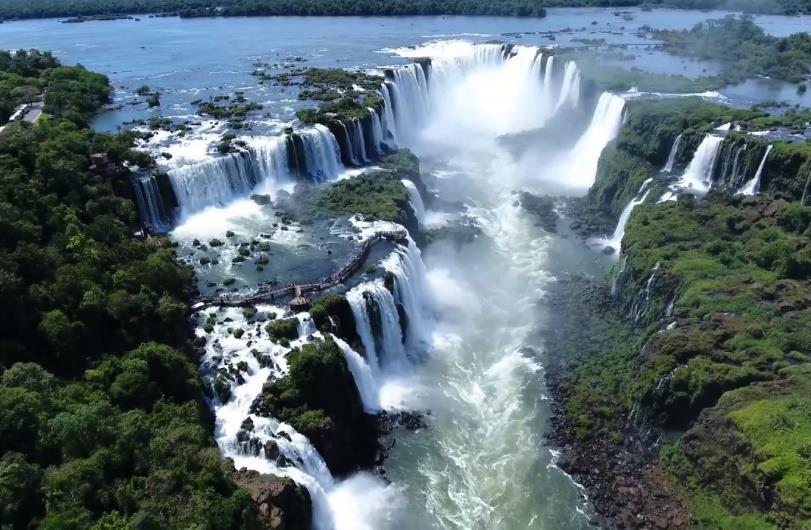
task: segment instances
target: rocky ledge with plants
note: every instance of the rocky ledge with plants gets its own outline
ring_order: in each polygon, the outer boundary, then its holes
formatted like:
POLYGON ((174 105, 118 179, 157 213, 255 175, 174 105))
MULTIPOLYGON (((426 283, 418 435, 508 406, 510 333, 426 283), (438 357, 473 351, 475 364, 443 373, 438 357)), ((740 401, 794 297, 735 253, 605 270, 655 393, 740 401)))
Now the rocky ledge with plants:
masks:
POLYGON ((719 157, 745 139, 752 146, 775 145, 763 172, 761 196, 740 195, 719 176, 722 160, 715 167, 713 189, 703 198, 683 195, 675 202, 639 204, 629 220, 618 261, 606 282, 573 277, 559 281, 550 292, 551 303, 559 305, 545 334, 549 385, 556 399, 551 439, 563 448, 560 465, 586 487, 599 517, 606 525, 630 528, 802 528, 811 524, 811 471, 807 454, 811 416, 811 207, 801 204, 811 167, 810 144, 744 136, 745 131, 791 127, 795 116, 769 116, 759 111, 743 111, 694 101, 633 102, 618 138, 604 151, 597 180, 584 203, 599 217, 614 222, 645 179, 659 174, 677 134, 684 134, 674 173, 681 174, 702 135, 725 123, 739 124, 741 132, 726 134, 719 157))

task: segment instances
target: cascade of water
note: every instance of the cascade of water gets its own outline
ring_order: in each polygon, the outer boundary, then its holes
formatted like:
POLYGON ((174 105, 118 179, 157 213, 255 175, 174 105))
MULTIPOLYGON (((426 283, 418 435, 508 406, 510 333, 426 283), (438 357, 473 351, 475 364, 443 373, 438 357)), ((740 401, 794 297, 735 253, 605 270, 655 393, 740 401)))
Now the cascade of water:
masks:
POLYGON ((713 171, 723 139, 724 138, 708 134, 702 140, 684 174, 680 177, 679 181, 670 187, 670 191, 666 192, 658 201, 663 202, 676 199, 678 193, 685 190, 694 193, 702 194, 709 190, 713 171))
POLYGON ((158 185, 154 176, 150 174, 140 174, 132 173, 131 180, 132 186, 135 194, 136 202, 140 217, 144 224, 156 231, 163 232, 169 229, 172 223, 172 216, 170 211, 165 205, 159 189, 158 185))
MULTIPOLYGON (((260 394, 265 381, 285 376, 288 348, 273 343, 263 335, 253 335, 254 324, 248 323, 237 309, 229 309, 227 321, 216 325, 222 340, 207 343, 203 366, 214 375, 236 365, 244 366, 241 381, 232 383, 230 398, 222 404, 215 397, 213 403, 216 419, 216 440, 224 456, 232 458, 237 469, 244 467, 268 474, 287 477, 307 488, 313 501, 313 527, 318 530, 353 530, 358 527, 358 516, 347 513, 344 506, 348 501, 354 507, 370 500, 395 494, 388 485, 363 472, 341 481, 334 478, 323 459, 308 439, 290 426, 275 419, 250 413, 251 405, 260 394), (239 326, 245 334, 239 338, 225 331, 232 326, 239 326), (253 423, 253 429, 247 432, 242 430, 243 421, 249 417, 253 423)), ((363 400, 364 407, 371 412, 377 410, 375 384, 368 376, 369 367, 362 358, 340 339, 332 338, 342 351, 363 400)), ((303 344, 313 335, 316 341, 326 338, 316 331, 308 314, 299 314, 299 337, 293 345, 303 344)), ((278 312, 275 308, 258 308, 278 312)))
POLYGON ((333 340, 338 345, 342 352, 358 389, 365 411, 372 413, 377 412, 381 410, 379 395, 380 395, 380 389, 374 373, 369 362, 356 352, 344 341, 337 337, 333 336, 333 340))
POLYGON ((382 261, 382 266, 394 276, 394 292, 397 303, 402 305, 407 316, 407 342, 410 351, 416 351, 423 346, 427 338, 426 321, 430 296, 427 286, 427 275, 420 251, 414 241, 409 238, 407 246, 400 246, 382 261))
POLYGON ((617 295, 619 285, 622 280, 626 270, 628 258, 626 254, 623 258, 620 268, 617 273, 613 280, 610 291, 612 297, 617 295))
POLYGON ((414 63, 393 70, 391 88, 394 94, 395 103, 393 109, 398 138, 406 138, 415 133, 418 128, 425 120, 429 114, 430 108, 427 79, 422 65, 414 63))
POLYGON ((800 203, 803 206, 807 205, 806 204, 806 199, 808 195, 809 189, 811 186, 811 172, 809 172, 804 188, 800 203))
POLYGON ((544 100, 548 101, 552 101, 552 92, 554 65, 554 55, 550 55, 547 60, 544 75, 543 85, 544 87, 544 100))
POLYGON ((310 179, 322 182, 335 178, 341 171, 343 167, 340 160, 340 149, 334 136, 327 127, 317 123, 314 127, 306 129, 299 133, 304 147, 305 169, 306 174, 310 179))
POLYGON ((650 305, 652 290, 652 286, 661 263, 657 261, 652 270, 651 274, 645 284, 645 287, 640 292, 639 296, 643 297, 642 301, 637 300, 637 301, 632 309, 632 313, 634 316, 634 321, 637 322, 646 314, 650 305))
POLYGON ((567 173, 567 184, 580 188, 589 188, 594 182, 600 156, 606 145, 615 138, 620 128, 625 102, 621 97, 606 92, 601 95, 588 128, 568 155, 562 170, 567 173))
POLYGON ((384 151, 392 147, 387 146, 384 137, 382 121, 377 111, 371 107, 367 107, 370 113, 371 129, 371 136, 372 140, 371 152, 372 156, 378 157, 382 155, 384 151))
POLYGON ((355 138, 354 134, 350 134, 347 124, 341 121, 340 124, 343 135, 347 146, 346 161, 353 166, 359 166, 363 164, 363 160, 357 158, 357 149, 355 145, 355 138))
POLYGON ((677 154, 683 135, 684 134, 679 134, 676 138, 669 153, 667 161, 662 171, 666 173, 671 173, 674 167, 677 154))
POLYGON ((196 164, 171 169, 168 173, 182 213, 186 215, 212 205, 223 205, 236 197, 247 195, 263 176, 258 170, 255 159, 249 151, 245 150, 220 157, 215 157, 196 164))
POLYGON ((377 365, 371 370, 375 373, 385 370, 400 369, 408 365, 408 361, 404 344, 399 314, 393 294, 384 285, 382 280, 378 279, 372 282, 363 283, 350 290, 347 295, 355 319, 358 334, 361 338, 370 366, 377 365))
POLYGON ((388 83, 383 82, 380 89, 383 97, 383 108, 382 125, 384 132, 384 138, 388 144, 390 149, 395 149, 399 144, 396 122, 394 116, 394 102, 391 94, 391 90, 388 83))
POLYGON ((644 202, 650 192, 649 186, 653 182, 653 178, 649 178, 644 181, 635 197, 628 203, 622 212, 614 232, 611 238, 604 240, 603 243, 606 247, 610 247, 614 249, 616 254, 620 252, 622 240, 624 236, 625 228, 635 207, 644 202))
POLYGON ((406 187, 409 197, 409 202, 417 220, 420 225, 424 224, 426 214, 426 210, 421 196, 415 184, 410 180, 404 178, 401 182, 406 187))
POLYGON ((564 77, 556 109, 560 110, 565 104, 574 107, 578 106, 580 95, 580 73, 577 64, 573 61, 568 61, 565 66, 564 77))
POLYGON ((362 121, 357 118, 353 118, 351 124, 352 138, 352 142, 354 150, 354 157, 361 163, 365 163, 369 162, 365 147, 365 138, 362 121))
POLYGON ((764 155, 753 179, 746 183, 738 193, 746 195, 754 195, 759 193, 761 176, 765 166, 768 157, 774 145, 769 144, 764 155))

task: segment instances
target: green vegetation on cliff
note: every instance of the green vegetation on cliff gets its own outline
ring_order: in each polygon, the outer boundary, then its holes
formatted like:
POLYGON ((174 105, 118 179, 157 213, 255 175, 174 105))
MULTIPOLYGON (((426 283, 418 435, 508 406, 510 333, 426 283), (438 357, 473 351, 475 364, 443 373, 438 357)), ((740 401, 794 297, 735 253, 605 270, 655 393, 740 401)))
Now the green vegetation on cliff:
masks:
POLYGON ((410 204, 407 191, 401 180, 405 178, 412 179, 419 179, 419 160, 409 151, 403 150, 384 158, 378 163, 382 170, 372 170, 351 178, 339 181, 325 187, 314 187, 297 191, 288 205, 298 220, 306 223, 321 219, 333 218, 345 215, 362 214, 367 220, 380 220, 396 222, 408 226, 417 226, 410 204))
POLYGON ((253 413, 272 416, 288 423, 310 440, 325 460, 332 472, 341 475, 360 468, 372 467, 377 451, 376 431, 373 418, 364 413, 359 393, 341 351, 329 336, 326 340, 311 342, 293 350, 288 355, 289 375, 266 384, 252 407, 253 413))
POLYGON ((179 265, 167 240, 133 238, 138 226, 136 207, 128 198, 131 189, 122 161, 141 159, 129 150, 129 139, 98 134, 82 125, 106 98, 110 90, 103 78, 79 68, 61 68, 48 54, 0 55, 5 70, 0 76, 19 75, 42 82, 47 91, 47 116, 35 124, 12 123, 0 135, 0 359, 0 526, 11 528, 95 529, 108 528, 258 528, 256 513, 247 492, 236 487, 211 437, 211 419, 204 401, 186 320, 188 293, 193 284, 191 271, 179 265), (95 165, 95 153, 104 153, 105 169, 95 165))
POLYGON ((777 199, 712 194, 696 202, 688 196, 672 203, 639 205, 627 226, 622 259, 615 270, 616 286, 612 311, 597 308, 601 315, 581 331, 580 355, 561 385, 564 414, 582 441, 606 436, 620 442, 626 434, 628 413, 634 408, 635 419, 682 438, 662 452, 673 483, 691 500, 697 523, 706 527, 727 528, 746 523, 758 528, 801 527, 811 520, 811 501, 804 441, 810 423, 807 415, 811 352, 811 208, 777 199))

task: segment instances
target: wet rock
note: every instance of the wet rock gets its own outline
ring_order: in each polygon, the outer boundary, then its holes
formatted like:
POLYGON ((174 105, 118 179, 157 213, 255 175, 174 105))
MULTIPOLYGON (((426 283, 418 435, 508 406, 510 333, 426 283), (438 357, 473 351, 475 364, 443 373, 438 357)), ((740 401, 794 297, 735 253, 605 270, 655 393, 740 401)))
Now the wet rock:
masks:
POLYGON ((312 521, 312 502, 308 491, 302 486, 287 478, 259 474, 259 472, 243 469, 235 473, 234 481, 247 490, 256 505, 260 522, 263 528, 275 530, 310 530, 312 521))

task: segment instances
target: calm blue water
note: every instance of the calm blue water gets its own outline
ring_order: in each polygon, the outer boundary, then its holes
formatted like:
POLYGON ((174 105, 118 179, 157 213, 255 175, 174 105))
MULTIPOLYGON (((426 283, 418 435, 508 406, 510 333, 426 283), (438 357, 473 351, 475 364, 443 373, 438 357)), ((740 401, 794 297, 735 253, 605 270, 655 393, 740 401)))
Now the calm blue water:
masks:
MULTIPOLYGON (((725 16, 727 12, 629 9, 632 21, 614 15, 613 9, 550 9, 546 19, 521 19, 497 17, 420 17, 386 18, 375 17, 319 18, 283 17, 191 19, 141 17, 140 21, 128 20, 65 24, 53 19, 12 22, 0 25, 0 47, 9 49, 28 48, 50 49, 66 63, 81 63, 88 68, 108 75, 116 89, 115 100, 123 108, 101 115, 95 125, 102 130, 113 130, 127 121, 167 115, 188 117, 192 112, 191 101, 243 89, 249 99, 263 103, 271 118, 289 120, 298 106, 297 87, 284 88, 258 84, 258 79, 250 75, 256 62, 302 66, 370 68, 403 62, 381 51, 437 39, 461 38, 474 41, 501 40, 526 44, 582 46, 576 39, 605 39, 607 43, 636 44, 650 42, 635 34, 642 25, 675 30, 689 27, 703 20, 725 16), (144 83, 161 91, 162 108, 150 110, 133 92, 144 83), (297 57, 305 59, 302 63, 288 60, 297 57)), ((691 61, 644 49, 629 49, 622 52, 633 57, 627 65, 659 73, 677 73, 693 77, 715 70, 712 64, 691 61)), ((772 34, 785 35, 811 27, 811 17, 756 16, 756 21, 772 34)), ((778 87, 762 97, 769 100, 774 93, 791 94, 791 87, 778 87)), ((748 100, 759 99, 758 91, 743 90, 748 100)), ((286 71, 282 68, 269 69, 269 74, 286 71)))

